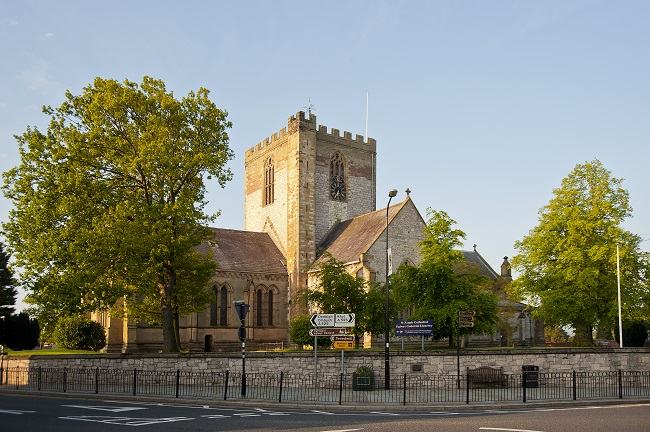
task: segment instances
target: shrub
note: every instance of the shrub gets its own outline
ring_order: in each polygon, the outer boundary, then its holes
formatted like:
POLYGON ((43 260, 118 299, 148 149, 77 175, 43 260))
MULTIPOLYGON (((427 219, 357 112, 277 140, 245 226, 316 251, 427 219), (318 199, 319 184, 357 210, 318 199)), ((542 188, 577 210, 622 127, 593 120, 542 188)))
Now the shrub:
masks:
MULTIPOLYGON (((310 321, 311 317, 310 315, 299 315, 292 320, 290 330, 290 338, 293 343, 299 345, 305 345, 312 346, 315 338, 309 335, 309 330, 312 329, 312 325, 310 321)), ((331 341, 329 337, 318 337, 317 342, 319 347, 324 347, 331 346, 331 341)))
POLYGON ((373 373, 373 367, 370 365, 361 365, 357 367, 355 372, 357 376, 371 376, 373 373))
POLYGON ((0 343, 6 344, 10 348, 17 351, 33 349, 38 343, 40 332, 40 328, 37 320, 32 318, 25 311, 15 315, 6 316, 3 323, 2 336, 5 338, 0 343))
POLYGON ((106 344, 106 336, 103 328, 100 324, 89 319, 83 316, 71 316, 69 317, 60 318, 54 331, 53 338, 55 343, 62 348, 77 350, 85 350, 100 351, 106 344))

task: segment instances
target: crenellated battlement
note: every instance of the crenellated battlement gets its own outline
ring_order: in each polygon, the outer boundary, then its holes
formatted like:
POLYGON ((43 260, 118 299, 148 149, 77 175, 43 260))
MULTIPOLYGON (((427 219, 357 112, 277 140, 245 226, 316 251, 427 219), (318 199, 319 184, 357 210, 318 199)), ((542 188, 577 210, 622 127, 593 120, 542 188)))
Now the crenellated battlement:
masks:
MULTIPOLYGON (((275 145, 273 144, 284 139, 287 135, 299 130, 316 130, 316 116, 312 114, 306 115, 304 111, 300 111, 288 118, 288 123, 286 127, 273 134, 246 151, 246 157, 250 156, 254 153, 275 145)), ((356 134, 353 139, 350 132, 344 131, 341 137, 339 129, 333 128, 329 134, 328 129, 325 125, 319 125, 317 131, 317 138, 335 142, 341 145, 358 147, 369 146, 372 151, 376 148, 376 140, 370 137, 366 142, 363 135, 356 134)))
POLYGON ((369 147, 373 151, 376 147, 376 140, 370 137, 366 142, 363 135, 356 134, 353 139, 350 132, 344 130, 343 135, 342 137, 339 130, 340 129, 332 128, 330 133, 327 132, 327 127, 319 124, 317 134, 317 139, 327 141, 332 141, 343 146, 351 146, 360 148, 369 147))

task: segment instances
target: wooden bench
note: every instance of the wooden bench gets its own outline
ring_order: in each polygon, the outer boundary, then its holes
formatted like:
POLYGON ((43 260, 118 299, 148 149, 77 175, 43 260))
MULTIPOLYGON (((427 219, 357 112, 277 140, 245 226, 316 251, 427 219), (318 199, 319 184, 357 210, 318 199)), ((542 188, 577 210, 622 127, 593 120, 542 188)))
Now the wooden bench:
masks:
POLYGON ((502 367, 498 368, 494 368, 486 366, 482 366, 474 369, 467 368, 468 383, 470 388, 485 387, 507 387, 507 377, 504 373, 502 367))

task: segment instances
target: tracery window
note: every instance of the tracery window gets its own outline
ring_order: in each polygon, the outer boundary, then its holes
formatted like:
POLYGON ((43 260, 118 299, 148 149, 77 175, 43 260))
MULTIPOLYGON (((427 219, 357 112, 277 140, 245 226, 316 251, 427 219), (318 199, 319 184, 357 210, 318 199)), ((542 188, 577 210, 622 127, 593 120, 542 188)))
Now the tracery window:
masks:
POLYGON ((229 306, 228 297, 228 289, 225 285, 220 288, 213 286, 212 290, 214 294, 214 300, 210 306, 210 326, 228 326, 228 304, 229 306))
POLYGON ((272 289, 269 289, 267 298, 268 306, 268 326, 273 326, 274 324, 274 316, 273 318, 274 310, 274 293, 272 289))
POLYGON ((256 325, 259 327, 263 326, 263 293, 262 289, 258 289, 256 293, 256 325))
POLYGON ((218 289, 215 285, 214 287, 213 285, 212 290, 214 294, 214 298, 210 305, 210 317, 209 315, 210 322, 210 326, 216 326, 217 324, 217 313, 218 297, 217 292, 218 294, 218 289))
POLYGON ((340 152, 335 152, 330 161, 330 195, 332 199, 339 201, 346 201, 346 191, 345 166, 345 162, 343 156, 340 152))
POLYGON ((220 291, 219 318, 219 326, 228 326, 228 304, 229 306, 228 297, 228 292, 227 287, 223 286, 220 291))
POLYGON ((264 192, 264 205, 271 205, 274 201, 274 167, 273 162, 270 157, 265 164, 264 192))

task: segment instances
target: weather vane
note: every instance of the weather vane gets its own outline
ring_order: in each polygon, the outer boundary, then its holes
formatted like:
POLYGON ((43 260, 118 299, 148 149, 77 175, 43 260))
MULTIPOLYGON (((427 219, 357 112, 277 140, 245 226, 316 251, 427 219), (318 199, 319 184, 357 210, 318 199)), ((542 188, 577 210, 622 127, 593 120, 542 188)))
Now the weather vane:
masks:
POLYGON ((311 116, 312 109, 314 111, 318 110, 314 107, 316 106, 311 102, 311 98, 309 96, 309 101, 308 106, 304 107, 303 108, 303 109, 307 109, 309 115, 311 116))

